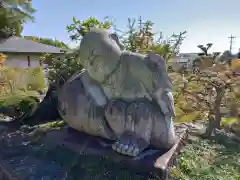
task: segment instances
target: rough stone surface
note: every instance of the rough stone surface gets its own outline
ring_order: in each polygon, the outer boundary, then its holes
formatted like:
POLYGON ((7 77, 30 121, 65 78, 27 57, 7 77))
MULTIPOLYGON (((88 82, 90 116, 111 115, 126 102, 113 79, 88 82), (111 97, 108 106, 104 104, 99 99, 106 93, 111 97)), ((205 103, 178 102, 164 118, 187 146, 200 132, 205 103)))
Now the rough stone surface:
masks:
POLYGON ((169 148, 174 145, 176 138, 173 125, 173 117, 175 116, 174 107, 174 101, 172 93, 172 84, 167 72, 165 60, 155 53, 151 52, 145 55, 122 50, 119 40, 114 34, 114 36, 106 30, 100 29, 94 29, 82 38, 79 50, 79 58, 85 69, 80 72, 73 75, 63 86, 60 90, 58 95, 59 103, 59 111, 64 120, 73 128, 79 131, 94 136, 98 136, 110 140, 114 140, 112 147, 116 152, 130 156, 137 156, 151 145, 161 148, 169 148))

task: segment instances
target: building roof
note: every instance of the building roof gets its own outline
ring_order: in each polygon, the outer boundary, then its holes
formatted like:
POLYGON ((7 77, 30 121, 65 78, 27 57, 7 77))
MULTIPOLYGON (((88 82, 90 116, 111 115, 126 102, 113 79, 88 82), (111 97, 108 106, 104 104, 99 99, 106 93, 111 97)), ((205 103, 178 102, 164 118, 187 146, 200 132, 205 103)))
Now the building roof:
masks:
POLYGON ((198 54, 200 53, 179 53, 177 56, 184 58, 194 58, 198 57, 198 54))
POLYGON ((174 63, 174 62, 179 63, 185 63, 189 62, 189 59, 187 58, 180 58, 182 57, 178 58, 175 57, 175 58, 169 60, 169 62, 174 63))
POLYGON ((170 62, 185 63, 187 63, 193 60, 197 57, 198 57, 198 53, 180 53, 173 58, 168 61, 170 62))
POLYGON ((6 39, 0 40, 0 52, 4 52, 23 53, 47 53, 56 54, 60 54, 65 52, 63 49, 48 45, 47 45, 30 40, 27 40, 21 37, 18 37, 14 36, 6 39))

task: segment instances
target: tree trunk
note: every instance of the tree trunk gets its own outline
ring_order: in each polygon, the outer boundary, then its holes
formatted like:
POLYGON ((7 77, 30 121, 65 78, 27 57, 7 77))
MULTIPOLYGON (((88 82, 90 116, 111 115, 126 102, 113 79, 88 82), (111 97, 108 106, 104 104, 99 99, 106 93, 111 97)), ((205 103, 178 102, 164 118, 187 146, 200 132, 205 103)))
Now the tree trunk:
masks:
POLYGON ((209 114, 210 114, 208 118, 208 123, 205 134, 204 135, 205 137, 209 137, 212 136, 214 129, 215 125, 214 127, 215 123, 215 119, 214 114, 213 116, 210 112, 209 114))
POLYGON ((221 124, 221 114, 220 110, 222 98, 223 97, 225 92, 225 88, 223 87, 215 87, 216 89, 216 98, 215 100, 213 109, 210 110, 209 115, 209 123, 206 129, 205 136, 209 137, 210 136, 212 135, 215 130, 216 129, 220 129, 221 124))
POLYGON ((215 127, 216 129, 220 129, 221 123, 220 125, 221 121, 221 111, 220 113, 221 102, 225 92, 225 88, 223 87, 219 87, 221 88, 216 88, 216 94, 217 92, 215 103, 214 109, 215 119, 215 127))

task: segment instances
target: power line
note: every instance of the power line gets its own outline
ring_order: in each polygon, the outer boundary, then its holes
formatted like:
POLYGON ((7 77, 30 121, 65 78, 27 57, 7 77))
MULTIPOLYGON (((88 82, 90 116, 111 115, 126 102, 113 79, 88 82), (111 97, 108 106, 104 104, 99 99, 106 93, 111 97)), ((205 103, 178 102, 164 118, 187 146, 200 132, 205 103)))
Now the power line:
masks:
POLYGON ((233 39, 234 39, 237 37, 235 36, 230 35, 232 36, 228 37, 230 40, 230 49, 229 49, 232 54, 232 52, 233 39))

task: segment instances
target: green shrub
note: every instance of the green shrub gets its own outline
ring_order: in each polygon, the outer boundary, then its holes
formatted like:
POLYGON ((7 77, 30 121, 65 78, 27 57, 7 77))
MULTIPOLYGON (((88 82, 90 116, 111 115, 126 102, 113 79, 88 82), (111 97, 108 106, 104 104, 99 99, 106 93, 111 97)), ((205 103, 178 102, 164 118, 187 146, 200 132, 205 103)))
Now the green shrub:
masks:
MULTIPOLYGON (((48 65, 49 70, 48 73, 48 80, 50 85, 55 85, 60 86, 67 80, 75 73, 80 71, 82 69, 82 65, 80 64, 78 59, 75 54, 67 54, 63 55, 60 55, 62 56, 52 58, 52 59, 48 65)), ((49 63, 49 60, 48 61, 49 63)))
POLYGON ((27 72, 29 74, 29 78, 27 83, 28 85, 28 90, 43 91, 45 88, 45 84, 44 75, 42 67, 40 67, 36 68, 28 69, 27 72))
POLYGON ((11 117, 18 117, 25 113, 30 113, 34 107, 38 104, 39 100, 38 99, 39 94, 34 91, 29 91, 25 92, 21 91, 17 91, 11 94, 7 94, 2 96, 0 96, 0 113, 2 113, 11 117))
POLYGON ((0 88, 1 92, 0 96, 6 94, 14 92, 12 91, 21 90, 26 91, 28 90, 43 91, 45 88, 44 74, 41 67, 33 68, 21 69, 23 68, 12 68, 4 66, 0 68, 0 88))

